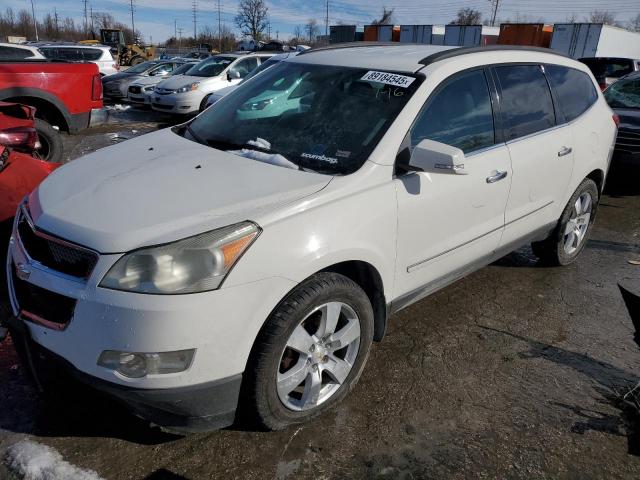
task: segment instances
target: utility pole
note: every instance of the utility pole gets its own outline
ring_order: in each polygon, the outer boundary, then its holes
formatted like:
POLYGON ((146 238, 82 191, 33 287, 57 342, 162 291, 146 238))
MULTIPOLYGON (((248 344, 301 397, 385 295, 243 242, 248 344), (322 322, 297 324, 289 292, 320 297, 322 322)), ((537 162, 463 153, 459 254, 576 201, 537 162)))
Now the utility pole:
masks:
POLYGON ((271 23, 269 19, 267 26, 268 25, 267 27, 268 31, 268 40, 271 40, 271 23))
POLYGON ((91 5, 90 8, 90 14, 91 24, 91 28, 92 38, 94 35, 94 20, 93 9, 91 5))
POLYGON ((84 8, 84 31, 85 35, 87 34, 88 26, 88 16, 87 1, 89 0, 83 0, 84 8))
POLYGON ((57 13, 57 9, 58 8, 54 7, 54 21, 56 33, 56 39, 60 38, 59 37, 59 18, 57 13))
POLYGON ((174 39, 177 39, 177 19, 174 19, 174 39))
POLYGON ((38 31, 37 26, 37 22, 35 14, 34 4, 33 0, 31 0, 32 14, 34 24, 35 34, 36 41, 39 41, 38 31))
POLYGON ((326 8, 325 27, 325 36, 328 36, 329 34, 329 0, 327 0, 326 3, 326 8))
POLYGON ((219 46, 218 51, 222 53, 222 44, 221 23, 221 7, 220 0, 218 0, 217 6, 218 10, 218 28, 219 46))
POLYGON ((197 0, 192 0, 193 18, 194 40, 194 42, 197 36, 197 0))
POLYGON ((495 22, 499 5, 501 0, 490 0, 492 5, 492 9, 491 26, 495 26, 495 22))
POLYGON ((179 53, 182 53, 181 48, 181 41, 183 29, 182 28, 178 28, 178 36, 179 34, 178 41, 178 47, 179 53))
POLYGON ((132 37, 133 35, 132 43, 134 44, 138 43, 136 41, 136 33, 134 19, 134 0, 130 0, 131 19, 132 31, 132 37))

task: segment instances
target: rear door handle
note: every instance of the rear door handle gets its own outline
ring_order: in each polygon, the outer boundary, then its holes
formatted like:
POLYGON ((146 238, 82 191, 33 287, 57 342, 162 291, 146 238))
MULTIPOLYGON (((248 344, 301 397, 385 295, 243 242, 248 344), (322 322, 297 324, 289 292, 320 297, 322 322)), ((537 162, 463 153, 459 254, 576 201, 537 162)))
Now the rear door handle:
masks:
POLYGON ((572 152, 572 148, 570 147, 563 146, 558 153, 558 157, 566 156, 572 152))
POLYGON ((505 171, 497 171, 496 173, 486 178, 486 182, 489 183, 494 183, 503 179, 507 177, 507 172, 505 171))

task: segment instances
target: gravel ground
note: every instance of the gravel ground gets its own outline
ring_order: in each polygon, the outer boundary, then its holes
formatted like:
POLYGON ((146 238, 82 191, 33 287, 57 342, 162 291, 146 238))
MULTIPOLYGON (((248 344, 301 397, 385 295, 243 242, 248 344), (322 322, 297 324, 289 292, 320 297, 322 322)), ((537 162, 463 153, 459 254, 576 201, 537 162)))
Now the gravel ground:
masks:
MULTIPOLYGON (((240 427, 186 437, 164 434, 127 414, 116 405, 78 387, 62 388, 49 398, 39 397, 18 365, 10 340, 0 344, 0 460, 8 447, 26 438, 56 449, 64 460, 81 469, 91 469, 104 479, 317 478, 513 478, 606 479, 640 477, 640 446, 635 412, 620 401, 620 395, 640 381, 640 351, 633 341, 633 326, 619 294, 617 282, 640 289, 640 267, 628 262, 640 259, 640 197, 627 189, 612 190, 603 198, 591 240, 578 262, 566 268, 541 267, 528 248, 522 249, 393 316, 386 340, 375 345, 360 383, 341 405, 308 425, 276 433, 248 431, 240 427)), ((115 113, 109 123, 65 140, 70 159, 115 141, 111 134, 130 137, 159 127, 148 114, 115 113)), ((0 466, 0 478, 18 478, 6 467, 9 457, 0 466)))

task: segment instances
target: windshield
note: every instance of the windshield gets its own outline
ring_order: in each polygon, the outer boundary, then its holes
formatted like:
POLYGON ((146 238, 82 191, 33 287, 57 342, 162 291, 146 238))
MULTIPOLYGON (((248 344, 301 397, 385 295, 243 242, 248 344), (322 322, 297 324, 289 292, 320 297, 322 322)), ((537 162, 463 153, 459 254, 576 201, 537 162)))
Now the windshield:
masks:
POLYGON ((193 63, 186 63, 176 67, 173 71, 169 74, 170 76, 181 75, 190 70, 194 65, 193 63))
POLYGON ((218 149, 237 152, 256 151, 272 154, 293 163, 299 168, 331 174, 349 174, 360 168, 421 82, 420 78, 391 74, 385 75, 364 69, 281 62, 245 84, 208 109, 193 121, 185 136, 218 149), (379 83, 370 78, 396 84, 379 83))
POLYGON ((623 79, 614 83, 604 92, 604 96, 611 108, 629 108, 640 109, 640 76, 633 77, 635 78, 623 79))
POLYGON ((584 58, 579 60, 588 66, 591 70, 596 78, 608 77, 615 78, 619 78, 633 71, 633 60, 622 58, 613 58, 600 57, 596 58, 584 58))
POLYGON ((150 68, 155 65, 155 62, 147 61, 134 66, 127 69, 126 72, 128 73, 132 73, 136 74, 144 72, 150 68))
POLYGON ((220 75, 236 58, 234 57, 214 56, 203 61, 193 66, 187 73, 186 75, 202 77, 211 77, 220 75))

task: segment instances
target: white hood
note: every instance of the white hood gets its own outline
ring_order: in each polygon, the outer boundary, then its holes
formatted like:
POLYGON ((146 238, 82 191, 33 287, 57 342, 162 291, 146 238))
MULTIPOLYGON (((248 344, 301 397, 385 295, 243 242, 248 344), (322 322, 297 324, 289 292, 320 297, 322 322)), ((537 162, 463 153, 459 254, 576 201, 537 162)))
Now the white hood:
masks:
POLYGON ((53 234, 104 253, 124 252, 144 246, 169 242, 245 220, 259 221, 261 214, 315 193, 326 186, 333 177, 268 164, 217 150, 183 138, 168 128, 103 149, 67 164, 50 175, 30 197, 30 209, 36 226, 53 234))

